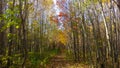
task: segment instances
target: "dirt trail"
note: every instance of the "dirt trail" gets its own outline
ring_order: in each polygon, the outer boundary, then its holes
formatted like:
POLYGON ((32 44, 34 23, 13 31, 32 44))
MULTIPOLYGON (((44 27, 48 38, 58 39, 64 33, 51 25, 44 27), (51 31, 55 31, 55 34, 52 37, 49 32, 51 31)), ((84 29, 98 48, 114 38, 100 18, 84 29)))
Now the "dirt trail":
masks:
POLYGON ((87 66, 86 66, 82 64, 74 63, 67 60, 66 61, 66 57, 65 54, 57 54, 59 55, 54 56, 50 61, 46 68, 91 68, 87 66))

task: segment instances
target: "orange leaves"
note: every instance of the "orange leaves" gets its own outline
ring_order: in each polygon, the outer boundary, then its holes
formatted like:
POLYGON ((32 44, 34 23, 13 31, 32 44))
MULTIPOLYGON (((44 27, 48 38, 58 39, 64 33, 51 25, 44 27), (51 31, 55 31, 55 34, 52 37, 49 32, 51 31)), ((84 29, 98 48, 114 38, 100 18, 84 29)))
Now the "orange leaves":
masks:
POLYGON ((60 12, 58 16, 61 17, 65 15, 63 12, 60 12))
POLYGON ((56 23, 58 23, 60 21, 64 23, 67 23, 69 20, 68 14, 63 12, 58 12, 60 13, 56 16, 52 16, 51 15, 50 20, 56 23), (59 19, 57 18, 60 17, 59 19))
POLYGON ((59 13, 58 17, 62 18, 59 20, 63 22, 63 23, 67 23, 69 20, 68 14, 63 12, 59 12, 59 13))
POLYGON ((67 12, 66 14, 63 12, 59 12, 59 15, 57 16, 61 17, 64 16, 68 17, 67 12))

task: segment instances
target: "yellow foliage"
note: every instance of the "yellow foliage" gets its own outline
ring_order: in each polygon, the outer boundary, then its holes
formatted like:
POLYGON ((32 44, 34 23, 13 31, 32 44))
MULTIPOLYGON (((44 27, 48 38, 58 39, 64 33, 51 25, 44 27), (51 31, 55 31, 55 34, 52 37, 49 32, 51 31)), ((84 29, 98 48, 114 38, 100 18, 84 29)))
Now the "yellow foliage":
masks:
POLYGON ((60 42, 64 44, 64 46, 67 42, 67 38, 68 40, 67 35, 67 34, 61 31, 57 34, 56 38, 57 42, 60 42))
POLYGON ((48 8, 53 4, 53 0, 43 0, 42 3, 46 8, 48 8))
POLYGON ((102 0, 102 3, 109 2, 111 1, 109 0, 102 0))
MULTIPOLYGON (((103 3, 107 3, 111 1, 110 0, 99 0, 103 3)), ((98 3, 100 1, 98 0, 93 0, 94 3, 98 3)))

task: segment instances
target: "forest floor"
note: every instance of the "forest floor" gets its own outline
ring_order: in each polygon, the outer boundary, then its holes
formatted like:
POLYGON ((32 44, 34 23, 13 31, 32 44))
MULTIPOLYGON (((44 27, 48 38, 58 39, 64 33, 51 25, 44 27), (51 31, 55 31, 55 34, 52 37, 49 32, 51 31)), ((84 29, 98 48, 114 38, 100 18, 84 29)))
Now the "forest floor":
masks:
POLYGON ((61 53, 56 55, 50 59, 49 63, 46 68, 90 68, 89 65, 87 65, 79 63, 75 63, 71 61, 66 59, 66 55, 63 53, 61 53))

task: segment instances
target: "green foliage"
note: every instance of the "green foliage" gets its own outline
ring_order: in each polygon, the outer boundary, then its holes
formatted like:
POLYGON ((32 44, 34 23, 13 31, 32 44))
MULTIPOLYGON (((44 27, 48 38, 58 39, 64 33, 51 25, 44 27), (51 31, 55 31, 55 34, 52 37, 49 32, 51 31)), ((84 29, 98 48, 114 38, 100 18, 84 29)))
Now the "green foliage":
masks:
POLYGON ((16 34, 9 33, 7 34, 8 40, 9 42, 14 39, 16 38, 16 34))
POLYGON ((0 56, 0 60, 2 63, 1 64, 2 66, 0 67, 4 67, 7 63, 7 56, 0 56))
MULTIPOLYGON (((29 52, 28 54, 28 58, 26 62, 26 67, 29 68, 37 68, 41 67, 44 68, 48 62, 51 57, 55 56, 58 52, 58 50, 56 49, 49 50, 51 49, 47 50, 45 50, 45 51, 41 53, 35 52, 29 52)), ((7 59, 9 58, 11 60, 12 66, 11 64, 10 68, 20 68, 22 62, 23 62, 22 58, 22 54, 13 54, 15 55, 8 56, 4 56, 0 57, 0 61, 2 61, 2 67, 5 67, 7 64, 7 59)))
POLYGON ((17 6, 13 9, 9 9, 11 8, 6 9, 4 14, 3 14, 1 18, 0 16, 0 20, 4 20, 4 25, 1 30, 2 31, 3 31, 11 26, 15 26, 16 28, 17 29, 18 29, 20 24, 21 20, 18 16, 19 14, 19 10, 17 6))
POLYGON ((52 49, 54 50, 46 50, 46 51, 41 53, 33 52, 29 52, 29 56, 28 59, 29 59, 31 66, 30 64, 31 68, 39 68, 41 66, 42 67, 46 67, 44 66, 48 63, 49 59, 58 53, 58 50, 56 49, 52 49))
POLYGON ((83 2, 76 2, 78 1, 74 2, 74 6, 78 8, 81 8, 79 9, 83 12, 90 6, 91 2, 90 0, 86 0, 83 2))
MULTIPOLYGON (((66 59, 68 60, 73 59, 75 58, 73 58, 74 56, 71 50, 68 50, 64 53, 66 53, 66 59)), ((74 60, 72 60, 72 61, 73 61, 74 60)))

